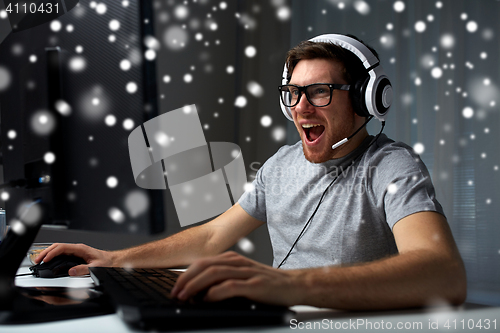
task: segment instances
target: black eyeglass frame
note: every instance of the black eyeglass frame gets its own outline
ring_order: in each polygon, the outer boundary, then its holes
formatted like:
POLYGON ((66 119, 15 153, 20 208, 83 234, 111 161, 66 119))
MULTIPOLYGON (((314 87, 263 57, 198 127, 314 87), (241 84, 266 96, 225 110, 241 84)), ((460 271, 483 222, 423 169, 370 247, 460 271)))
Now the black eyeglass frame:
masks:
POLYGON ((351 85, 345 84, 341 84, 319 83, 314 83, 304 86, 300 86, 292 84, 282 85, 278 86, 280 93, 280 97, 283 104, 287 107, 295 107, 299 103, 302 96, 303 91, 306 96, 307 101, 313 106, 318 107, 322 107, 327 106, 331 103, 332 99, 333 90, 343 90, 347 91, 350 90, 351 85), (317 105, 311 102, 309 95, 307 92, 307 88, 315 85, 325 85, 329 87, 330 91, 329 100, 327 104, 321 105, 317 105), (292 105, 288 105, 284 99, 284 95, 282 89, 284 87, 288 87, 293 86, 299 90, 299 96, 296 102, 292 105))

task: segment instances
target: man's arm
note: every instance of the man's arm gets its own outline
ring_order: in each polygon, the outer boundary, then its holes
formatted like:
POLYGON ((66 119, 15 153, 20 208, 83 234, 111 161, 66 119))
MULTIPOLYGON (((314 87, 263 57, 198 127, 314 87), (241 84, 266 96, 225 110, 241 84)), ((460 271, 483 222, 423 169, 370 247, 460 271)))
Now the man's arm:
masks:
POLYGON ((244 211, 238 203, 215 219, 202 225, 188 229, 166 238, 127 249, 111 252, 98 250, 83 244, 54 244, 40 254, 36 259, 37 263, 43 260, 48 261, 57 256, 63 254, 75 255, 84 258, 89 265, 76 266, 74 271, 70 270, 70 275, 80 275, 88 273, 88 266, 123 267, 173 267, 191 264, 196 259, 218 254, 226 250, 240 239, 264 223, 254 218, 244 211))
POLYGON ((445 218, 440 214, 433 212, 421 212, 405 217, 396 224, 393 229, 399 255, 371 263, 341 268, 332 267, 325 271, 317 270, 297 272, 309 293, 303 294, 305 304, 313 303, 317 306, 350 309, 384 309, 422 306, 445 302, 449 304, 460 304, 464 302, 466 295, 466 277, 463 263, 445 218))
POLYGON ((242 296, 261 301, 288 306, 302 304, 320 307, 361 310, 366 309, 385 309, 422 306, 440 302, 459 304, 465 300, 466 292, 466 280, 464 267, 445 217, 435 212, 420 212, 404 218, 395 225, 393 230, 399 253, 395 256, 369 263, 344 267, 330 267, 296 270, 280 270, 257 263, 233 253, 229 253, 196 261, 179 280, 173 294, 181 299, 185 299, 204 289, 209 288, 206 300, 218 300, 233 296, 242 296))

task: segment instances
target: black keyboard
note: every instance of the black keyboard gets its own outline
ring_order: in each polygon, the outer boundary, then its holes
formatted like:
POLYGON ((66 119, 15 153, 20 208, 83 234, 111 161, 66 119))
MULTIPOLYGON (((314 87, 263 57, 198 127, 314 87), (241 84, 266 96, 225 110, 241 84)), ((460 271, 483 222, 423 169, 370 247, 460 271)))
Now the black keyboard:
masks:
POLYGON ((217 302, 202 302, 205 293, 200 293, 185 302, 171 297, 171 291, 180 273, 166 269, 133 269, 123 268, 89 267, 90 274, 97 288, 101 289, 112 303, 117 313, 124 321, 133 326, 143 329, 169 330, 176 329, 237 326, 246 325, 255 325, 282 324, 291 313, 286 307, 275 306, 256 302, 246 298, 236 297, 217 302))
POLYGON ((107 270, 108 274, 120 285, 125 289, 139 302, 143 304, 151 303, 162 304, 182 303, 181 301, 172 298, 171 291, 179 275, 180 274, 167 269, 134 269, 116 268, 114 267, 107 270))

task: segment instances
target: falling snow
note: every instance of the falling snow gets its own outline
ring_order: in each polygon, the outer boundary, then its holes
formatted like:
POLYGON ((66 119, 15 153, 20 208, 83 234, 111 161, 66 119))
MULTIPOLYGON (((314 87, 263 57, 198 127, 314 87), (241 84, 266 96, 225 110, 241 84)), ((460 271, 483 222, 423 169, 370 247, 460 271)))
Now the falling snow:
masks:
POLYGON ((51 134, 55 128, 56 124, 56 120, 53 114, 48 111, 41 110, 34 113, 31 118, 30 124, 33 131, 35 133, 42 136, 51 134))
POLYGON ((368 3, 364 1, 358 0, 354 2, 354 7, 356 11, 362 15, 367 15, 369 14, 371 9, 368 3))
POLYGON ((147 212, 150 205, 150 201, 148 196, 146 195, 144 191, 140 190, 133 190, 126 195, 125 200, 125 207, 128 213, 132 218, 136 218, 147 212))
POLYGON ((434 67, 431 71, 431 76, 436 79, 437 79, 441 78, 443 74, 443 70, 442 69, 438 67, 434 67))
POLYGON ((395 1, 393 5, 393 7, 396 12, 400 12, 404 11, 405 7, 405 3, 402 1, 395 1))
POLYGON ((45 153, 43 158, 45 162, 45 163, 50 164, 54 163, 56 159, 56 158, 55 154, 51 152, 46 152, 48 153, 45 153))
POLYGON ((478 27, 477 23, 473 21, 471 21, 466 24, 466 30, 471 33, 473 33, 477 31, 478 27))
POLYGON ((423 153, 425 149, 424 145, 421 143, 417 143, 413 145, 413 148, 416 154, 420 154, 419 155, 423 153))
POLYGON ((426 30, 426 26, 425 22, 421 21, 417 21, 414 26, 416 31, 419 33, 421 33, 425 31, 426 30))
POLYGON ((111 20, 109 23, 109 29, 112 31, 116 31, 120 29, 120 22, 117 20, 111 20))
POLYGON ((97 13, 97 14, 102 15, 104 15, 107 11, 107 7, 104 3, 101 3, 97 4, 97 5, 95 9, 97 13))
POLYGON ((118 179, 116 177, 112 176, 108 177, 106 181, 106 185, 110 188, 115 188, 118 184, 118 179))
POLYGON ((7 133, 7 137, 12 140, 16 138, 17 136, 17 132, 14 130, 9 130, 7 133))
POLYGON ((468 119, 473 117, 474 113, 474 110, 470 107, 465 107, 462 111, 462 113, 463 117, 468 119))
POLYGON ((126 218, 123 212, 119 209, 115 207, 113 207, 108 210, 108 215, 110 219, 119 224, 124 222, 126 218))
POLYGON ((66 102, 63 100, 58 100, 57 102, 56 100, 55 106, 56 110, 62 115, 64 116, 68 116, 71 114, 72 110, 71 106, 66 102))
POLYGON ((257 53, 257 49, 253 46, 247 46, 245 49, 245 55, 250 58, 253 58, 257 53))
POLYGON ((113 115, 107 115, 104 120, 105 124, 110 127, 115 125, 117 120, 116 121, 116 117, 113 115))
POLYGON ((137 92, 138 87, 136 83, 134 82, 130 82, 128 83, 127 83, 126 87, 126 91, 131 94, 135 94, 133 93, 137 92))
POLYGON ((86 61, 84 57, 80 56, 73 56, 69 61, 69 68, 74 72, 82 72, 86 67, 86 61))
POLYGON ((236 107, 243 108, 247 105, 247 101, 246 97, 242 96, 238 96, 235 100, 235 102, 234 104, 236 107))
POLYGON ((184 75, 183 78, 184 82, 187 83, 191 83, 193 80, 193 75, 189 73, 188 73, 184 75))
POLYGON ((397 192, 398 188, 396 184, 395 184, 392 183, 387 186, 387 192, 390 194, 395 194, 397 192))
POLYGON ((452 48, 455 44, 455 38, 453 35, 449 34, 443 34, 440 39, 440 44, 444 49, 448 49, 452 48))
POLYGON ((272 119, 269 115, 265 115, 261 117, 260 122, 263 127, 269 127, 272 123, 272 119))
POLYGON ((57 20, 55 20, 50 23, 50 28, 53 32, 57 32, 61 30, 62 26, 61 22, 57 20))
POLYGON ((254 81, 250 81, 247 85, 247 89, 253 96, 258 97, 262 97, 264 94, 264 90, 262 86, 258 83, 254 81))
POLYGON ((281 126, 274 127, 271 133, 272 138, 277 142, 281 142, 285 140, 286 136, 286 130, 285 128, 281 126))
POLYGON ((238 246, 240 250, 247 254, 250 254, 254 252, 255 251, 255 247, 253 243, 247 238, 243 238, 238 241, 237 246, 238 246))
POLYGON ((133 120, 128 118, 123 121, 123 128, 126 130, 131 130, 134 128, 134 124, 135 125, 133 120))
POLYGON ((150 49, 148 50, 146 50, 144 54, 145 59, 151 61, 155 59, 156 57, 156 52, 154 50, 150 49))
POLYGON ((119 65, 122 70, 124 71, 128 71, 131 67, 132 66, 131 62, 127 59, 123 59, 120 63, 119 65))

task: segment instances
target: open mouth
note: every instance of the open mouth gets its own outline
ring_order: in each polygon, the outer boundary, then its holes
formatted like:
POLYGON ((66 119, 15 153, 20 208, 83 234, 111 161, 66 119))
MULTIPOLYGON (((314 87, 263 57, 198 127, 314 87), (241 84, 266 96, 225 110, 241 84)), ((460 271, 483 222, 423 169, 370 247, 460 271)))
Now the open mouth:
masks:
POLYGON ((306 136, 307 140, 311 143, 315 142, 323 133, 325 129, 326 128, 322 125, 316 124, 303 124, 302 127, 306 136))

